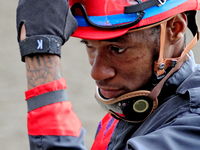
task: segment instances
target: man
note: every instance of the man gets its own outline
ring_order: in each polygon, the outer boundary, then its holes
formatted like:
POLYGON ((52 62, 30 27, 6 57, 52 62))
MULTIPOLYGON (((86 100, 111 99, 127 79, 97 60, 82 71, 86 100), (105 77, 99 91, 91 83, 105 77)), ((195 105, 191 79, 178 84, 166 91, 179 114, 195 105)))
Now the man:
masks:
POLYGON ((118 149, 134 149, 138 150, 155 149, 177 150, 190 149, 199 149, 200 115, 199 107, 200 101, 199 95, 200 89, 199 66, 195 64, 191 49, 195 44, 199 37, 198 29, 195 22, 196 10, 200 9, 199 1, 191 0, 146 1, 112 0, 97 1, 83 0, 71 0, 70 3, 72 13, 78 22, 78 27, 74 33, 76 22, 72 16, 66 1, 41 1, 21 0, 18 7, 17 16, 18 40, 20 43, 20 49, 22 57, 22 61, 26 61, 28 84, 28 90, 26 93, 26 97, 28 105, 28 130, 31 149, 85 149, 83 141, 84 131, 79 120, 71 109, 71 104, 67 99, 65 91, 66 86, 65 81, 61 76, 60 61, 60 46, 66 42, 70 35, 74 32, 73 36, 81 38, 86 45, 90 63, 92 67, 91 74, 97 85, 96 92, 96 100, 109 112, 101 121, 98 128, 94 143, 91 149, 95 150, 118 149), (185 39, 185 33, 187 24, 194 36, 193 40, 186 46, 185 39))

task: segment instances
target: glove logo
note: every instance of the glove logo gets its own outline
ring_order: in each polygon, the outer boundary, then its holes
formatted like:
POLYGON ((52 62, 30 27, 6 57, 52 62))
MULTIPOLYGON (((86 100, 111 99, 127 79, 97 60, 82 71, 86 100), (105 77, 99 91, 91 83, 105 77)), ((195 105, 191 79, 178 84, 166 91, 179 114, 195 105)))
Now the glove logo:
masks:
POLYGON ((43 49, 43 40, 37 40, 38 45, 37 49, 43 49))

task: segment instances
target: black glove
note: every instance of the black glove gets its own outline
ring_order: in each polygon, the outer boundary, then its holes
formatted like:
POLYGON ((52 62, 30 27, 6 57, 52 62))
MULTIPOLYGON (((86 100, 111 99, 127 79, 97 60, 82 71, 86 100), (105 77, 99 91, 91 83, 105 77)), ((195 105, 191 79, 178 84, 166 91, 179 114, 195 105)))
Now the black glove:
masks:
POLYGON ((30 55, 41 53, 56 54, 60 56, 60 49, 61 45, 65 43, 73 32, 74 32, 77 26, 77 22, 72 15, 68 4, 68 0, 19 0, 17 11, 17 21, 18 41, 20 44, 20 49, 22 57, 23 62, 25 56, 30 55), (20 34, 21 28, 24 23, 26 30, 26 39, 20 42, 20 34))

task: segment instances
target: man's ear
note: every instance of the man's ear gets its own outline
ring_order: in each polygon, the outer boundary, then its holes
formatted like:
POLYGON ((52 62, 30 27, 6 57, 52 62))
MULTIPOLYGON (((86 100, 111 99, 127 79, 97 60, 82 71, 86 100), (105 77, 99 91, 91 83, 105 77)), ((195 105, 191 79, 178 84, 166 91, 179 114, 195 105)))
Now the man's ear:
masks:
POLYGON ((176 43, 178 41, 183 37, 184 37, 185 31, 186 33, 187 25, 187 17, 185 13, 180 13, 182 14, 179 14, 174 17, 167 22, 167 31, 166 29, 168 36, 167 35, 168 39, 171 43, 172 44, 176 43))

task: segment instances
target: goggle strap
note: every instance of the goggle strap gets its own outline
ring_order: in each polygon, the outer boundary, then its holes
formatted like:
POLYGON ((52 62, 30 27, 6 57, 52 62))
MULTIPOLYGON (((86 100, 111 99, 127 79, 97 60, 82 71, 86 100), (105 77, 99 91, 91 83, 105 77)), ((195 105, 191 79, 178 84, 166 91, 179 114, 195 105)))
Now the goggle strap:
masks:
POLYGON ((130 14, 138 12, 143 11, 154 6, 159 6, 163 5, 166 1, 167 0, 147 0, 147 1, 140 3, 139 3, 135 5, 125 6, 124 13, 125 14, 130 14))
POLYGON ((112 26, 108 25, 99 25, 92 22, 88 16, 88 15, 84 6, 80 3, 76 3, 72 5, 71 10, 72 14, 75 15, 75 11, 78 7, 80 9, 82 13, 85 20, 90 26, 102 29, 116 29, 127 28, 135 25, 139 23, 142 19, 145 13, 144 11, 137 12, 139 13, 137 14, 138 16, 134 21, 127 23, 123 24, 111 25, 112 26))

